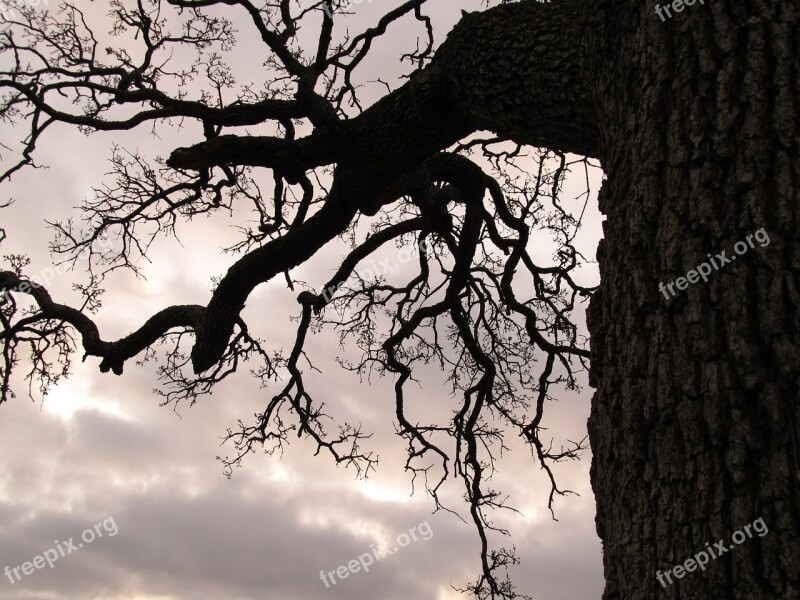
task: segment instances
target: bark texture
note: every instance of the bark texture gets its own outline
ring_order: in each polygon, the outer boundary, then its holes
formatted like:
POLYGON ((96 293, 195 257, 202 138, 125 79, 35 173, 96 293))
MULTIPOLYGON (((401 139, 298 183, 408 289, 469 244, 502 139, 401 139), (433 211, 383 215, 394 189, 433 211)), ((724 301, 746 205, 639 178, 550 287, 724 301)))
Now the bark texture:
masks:
POLYGON ((591 303, 593 401, 589 429, 593 452, 592 481, 597 501, 597 528, 603 541, 607 600, 642 598, 800 599, 800 454, 798 450, 800 370, 798 342, 800 287, 798 118, 800 29, 797 2, 746 2, 715 0, 689 7, 662 23, 652 6, 609 4, 595 7, 606 15, 608 34, 594 36, 598 60, 595 92, 601 114, 608 178, 601 193, 601 208, 608 218, 599 252, 602 287, 591 303), (723 250, 736 259, 667 300, 657 284, 671 282, 723 250), (722 539, 729 550, 706 566, 662 586, 655 577, 722 539), (733 246, 763 226, 771 243, 737 256, 733 246), (761 517, 770 531, 736 545, 730 536, 761 517))

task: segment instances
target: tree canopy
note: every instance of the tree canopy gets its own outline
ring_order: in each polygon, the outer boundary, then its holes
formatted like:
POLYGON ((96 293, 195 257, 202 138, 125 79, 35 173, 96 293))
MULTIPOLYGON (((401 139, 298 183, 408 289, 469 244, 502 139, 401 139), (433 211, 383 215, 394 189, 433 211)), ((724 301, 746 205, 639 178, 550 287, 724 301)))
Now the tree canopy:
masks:
POLYGON ((436 493, 449 477, 459 478, 480 540, 482 567, 477 580, 463 588, 479 598, 518 598, 510 581, 499 574, 516 559, 513 549, 490 546, 491 510, 507 507, 504 496, 488 482, 507 435, 522 437, 551 481, 550 500, 569 491, 559 488, 550 465, 580 456, 585 439, 554 449, 544 433, 544 406, 558 388, 576 389, 576 373, 588 367, 589 349, 576 319, 595 289, 575 274, 585 260, 573 242, 591 191, 588 186, 568 209, 561 198, 567 173, 586 173, 600 156, 597 127, 590 110, 575 99, 583 88, 577 76, 556 66, 574 28, 568 12, 535 2, 513 3, 465 16, 443 42, 425 13, 426 0, 400 2, 370 27, 352 34, 345 15, 358 7, 334 1, 180 0, 112 0, 107 18, 70 1, 48 11, 23 6, 1 26, 0 118, 21 134, 18 148, 7 148, 1 182, 37 164, 37 150, 56 126, 70 125, 87 134, 149 128, 169 155, 113 145, 109 173, 82 205, 80 220, 54 221, 52 251, 65 262, 85 265, 90 280, 77 288, 84 301, 78 306, 61 305, 29 270, 25 255, 8 255, 0 276, 3 355, 0 364, 0 403, 12 397, 13 371, 24 368, 31 388, 43 393, 68 374, 72 355, 98 361, 100 371, 121 375, 133 359, 158 358, 164 403, 191 402, 246 365, 270 392, 262 412, 227 435, 233 454, 223 460, 228 470, 259 447, 273 453, 295 433, 366 477, 377 461, 357 424, 326 425, 325 407, 303 376, 314 365, 305 343, 320 328, 335 328, 346 346, 358 348, 361 360, 340 365, 360 375, 394 378, 396 431, 407 443, 407 470, 422 481, 437 508, 445 508, 436 493), (240 230, 229 270, 215 282, 209 303, 167 306, 148 316, 137 330, 117 340, 106 340, 94 321, 106 277, 117 269, 138 273, 153 242, 203 215, 227 214, 240 230), (255 287, 275 280, 298 292, 296 344, 285 353, 253 335, 241 312, 255 287), (396 85, 366 81, 361 73, 386 31, 404 21, 415 22, 419 34, 400 57, 408 80, 396 85), (433 422, 406 410, 416 369, 431 363, 444 372, 456 403, 449 421, 433 422), (327 280, 302 282, 291 271, 341 240, 350 248, 327 280), (413 276, 403 279, 365 266, 390 244, 415 248, 413 276), (519 55, 551 68, 533 82, 518 82, 501 61, 519 55), (533 11, 549 35, 534 42, 522 26, 497 36, 497 25, 533 11), (240 27, 262 43, 246 51, 252 62, 243 66, 236 47, 240 27))

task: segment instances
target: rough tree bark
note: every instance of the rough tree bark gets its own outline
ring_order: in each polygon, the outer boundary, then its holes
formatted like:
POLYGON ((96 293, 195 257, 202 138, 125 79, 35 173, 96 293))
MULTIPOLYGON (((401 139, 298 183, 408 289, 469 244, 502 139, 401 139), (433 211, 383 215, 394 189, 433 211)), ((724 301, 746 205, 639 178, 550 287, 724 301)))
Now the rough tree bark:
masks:
POLYGON ((589 427, 593 451, 592 482, 597 501, 597 530, 603 541, 607 599, 652 598, 800 598, 800 447, 798 316, 800 258, 797 232, 800 173, 798 129, 800 23, 797 3, 715 0, 689 7, 662 24, 650 5, 639 8, 627 3, 591 8, 603 13, 610 29, 598 42, 595 89, 606 152, 604 167, 608 177, 601 193, 601 210, 608 216, 599 254, 602 284, 590 308, 594 396, 589 427), (710 563, 704 572, 688 573, 663 590, 654 571, 669 569, 723 538, 729 547, 732 534, 761 516, 770 533, 746 541, 710 563), (763 226, 772 243, 755 248, 667 301, 656 284, 670 282, 724 249, 730 258, 734 244, 763 226))

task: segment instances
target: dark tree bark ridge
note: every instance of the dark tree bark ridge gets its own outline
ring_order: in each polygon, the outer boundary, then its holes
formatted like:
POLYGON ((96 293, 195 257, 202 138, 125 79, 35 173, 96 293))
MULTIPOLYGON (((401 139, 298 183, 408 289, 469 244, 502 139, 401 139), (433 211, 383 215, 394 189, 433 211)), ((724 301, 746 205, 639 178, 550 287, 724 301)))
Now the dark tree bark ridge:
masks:
MULTIPOLYGON (((616 76, 596 80, 608 151, 605 168, 609 176, 599 199, 608 218, 599 254, 602 287, 591 301, 592 383, 596 387, 589 427, 593 452, 592 481, 598 503, 597 526, 603 543, 607 583, 605 598, 800 598, 800 486, 797 433, 800 428, 798 322, 798 215, 800 180, 797 61, 800 33, 796 3, 715 1, 689 9, 663 24, 646 10, 614 10, 618 35, 605 41, 599 54, 618 67, 616 76), (656 582, 655 571, 670 569, 723 537, 729 545, 731 534, 761 516, 769 527, 768 536, 749 540, 713 561, 704 572, 688 573, 665 590, 656 582), (753 249, 667 302, 656 285, 683 275, 715 253, 728 250, 761 226, 770 235, 770 246, 753 249)), ((599 8, 611 16, 611 4, 599 8)))

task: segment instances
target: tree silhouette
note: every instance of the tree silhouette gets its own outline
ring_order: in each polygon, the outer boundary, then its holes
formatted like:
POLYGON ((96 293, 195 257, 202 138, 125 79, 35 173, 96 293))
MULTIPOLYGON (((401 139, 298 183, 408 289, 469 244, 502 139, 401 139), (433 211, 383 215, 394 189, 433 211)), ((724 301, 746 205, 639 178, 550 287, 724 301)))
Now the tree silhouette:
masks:
POLYGON ((479 598, 519 597, 499 571, 516 560, 513 550, 489 548, 490 509, 504 507, 504 498, 486 483, 509 427, 524 438, 551 479, 550 504, 560 490, 549 467, 553 461, 576 458, 583 442, 554 452, 541 438, 543 405, 553 384, 576 385, 574 375, 590 357, 569 315, 591 295, 592 383, 597 387, 590 423, 599 533, 605 544, 606 598, 639 598, 665 592, 652 575, 660 565, 679 563, 704 543, 762 515, 776 533, 730 554, 723 567, 666 589, 669 597, 794 597, 800 585, 790 563, 798 550, 798 411, 787 399, 797 397, 797 269, 790 267, 798 202, 798 81, 791 57, 800 37, 796 6, 777 0, 750 5, 724 0, 664 22, 634 1, 584 3, 574 0, 509 2, 464 17, 437 48, 425 0, 405 1, 358 35, 348 36, 335 27, 345 7, 333 2, 226 0, 112 0, 111 19, 120 43, 105 48, 79 8, 67 3, 58 14, 23 8, 3 29, 2 117, 29 127, 20 159, 2 178, 34 163, 35 148, 52 124, 70 124, 88 133, 199 122, 204 139, 173 150, 165 161, 115 147, 112 177, 83 208, 87 227, 57 222, 54 249, 72 258, 85 251, 92 278, 79 309, 60 304, 25 274, 25 257, 10 257, 11 269, 0 273, 3 301, 3 400, 21 347, 31 349, 31 378, 42 390, 68 372, 70 355, 77 347, 118 376, 129 359, 151 356, 158 341, 170 345, 162 364, 166 402, 195 399, 248 361, 258 360, 257 376, 270 385, 280 372, 290 375, 255 421, 227 434, 238 451, 225 461, 230 468, 256 447, 277 448, 295 431, 366 475, 375 464, 359 427, 343 423, 333 435, 323 427, 323 407, 303 381, 306 337, 326 322, 336 322, 363 355, 349 370, 392 374, 395 382, 397 432, 408 442, 407 470, 421 476, 438 509, 437 489, 452 474, 461 479, 481 543, 482 573, 465 589, 479 598), (115 268, 136 269, 153 240, 198 215, 237 208, 249 204, 259 220, 231 250, 241 255, 217 283, 208 305, 167 306, 122 340, 105 341, 92 320, 103 276, 115 268), (578 285, 571 273, 582 258, 572 244, 576 223, 559 205, 558 194, 567 168, 598 159, 608 175, 599 199, 608 219, 599 257, 603 287, 598 291, 578 285), (426 37, 405 59, 414 69, 408 81, 365 109, 360 100, 356 72, 381 34, 405 16, 416 19, 426 37), (288 357, 272 353, 250 333, 240 314, 255 287, 280 276, 300 290, 297 339, 288 357), (666 305, 656 288, 759 225, 766 227, 780 251, 758 256, 666 305), (415 366, 431 362, 445 371, 460 404, 448 424, 415 422, 406 415, 406 387, 415 366), (418 270, 409 281, 367 280, 341 287, 365 260, 387 243, 419 247, 418 270), (267 76, 264 85, 236 83, 224 56, 234 43, 233 13, 259 33, 267 76), (305 286, 289 273, 338 238, 350 239, 352 248, 330 280, 305 286), (539 265, 531 255, 532 231, 546 229, 560 243, 552 264, 539 265), (538 148, 538 171, 514 175, 527 146, 538 148), (470 154, 477 149, 494 163, 490 173, 470 154), (96 250, 105 235, 119 241, 111 251, 96 250), (313 45, 300 43, 301 27, 315 32, 313 45), (272 197, 262 195, 264 172, 272 178, 272 197), (358 225, 374 216, 368 237, 358 225))

